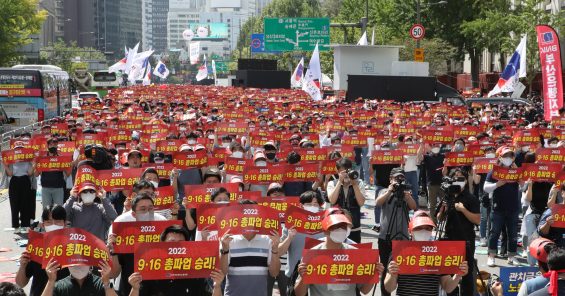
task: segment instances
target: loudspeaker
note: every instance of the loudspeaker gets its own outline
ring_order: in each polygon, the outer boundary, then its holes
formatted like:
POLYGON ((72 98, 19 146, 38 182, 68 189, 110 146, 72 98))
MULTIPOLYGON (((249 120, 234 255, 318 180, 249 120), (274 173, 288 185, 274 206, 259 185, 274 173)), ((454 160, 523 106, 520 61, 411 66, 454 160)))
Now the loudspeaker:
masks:
POLYGON ((290 89, 290 71, 269 71, 247 70, 238 70, 236 76, 239 81, 239 86, 247 87, 260 88, 281 88, 290 89))
POLYGON ((238 70, 267 70, 276 71, 277 69, 277 60, 261 59, 238 59, 238 70))

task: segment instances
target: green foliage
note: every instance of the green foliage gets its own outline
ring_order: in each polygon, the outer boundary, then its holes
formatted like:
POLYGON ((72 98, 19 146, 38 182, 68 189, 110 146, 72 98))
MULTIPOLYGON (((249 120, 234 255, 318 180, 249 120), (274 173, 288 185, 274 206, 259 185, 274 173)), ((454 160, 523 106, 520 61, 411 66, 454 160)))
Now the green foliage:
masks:
MULTIPOLYGON (((452 46, 442 39, 436 38, 427 38, 421 41, 421 47, 424 48, 425 62, 429 62, 429 67, 430 75, 435 76, 446 74, 448 73, 447 61, 448 61, 456 57, 456 48, 452 46)), ((414 49, 416 48, 416 44, 412 38, 407 38, 403 39, 395 39, 392 43, 396 45, 401 45, 405 47, 399 51, 401 61, 413 61, 414 55, 414 49)))
POLYGON ((31 42, 30 35, 38 33, 41 29, 41 25, 48 14, 44 10, 38 11, 37 9, 39 0, 0 0, 0 66, 8 66, 16 62, 20 54, 17 49, 31 42))
POLYGON ((77 46, 76 42, 72 41, 69 45, 62 41, 57 41, 57 42, 48 47, 42 48, 40 52, 40 56, 46 63, 58 66, 70 73, 73 68, 73 61, 76 57, 80 57, 80 62, 91 60, 107 61, 104 53, 92 48, 87 47, 83 48, 77 46))

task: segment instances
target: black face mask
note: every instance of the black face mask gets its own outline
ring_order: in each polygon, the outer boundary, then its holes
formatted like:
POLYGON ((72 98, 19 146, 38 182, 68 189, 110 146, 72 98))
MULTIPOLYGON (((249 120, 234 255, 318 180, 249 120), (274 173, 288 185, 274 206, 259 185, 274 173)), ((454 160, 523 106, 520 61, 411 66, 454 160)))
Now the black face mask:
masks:
POLYGON ((49 153, 54 154, 56 154, 58 150, 57 147, 49 147, 48 149, 49 153))
POLYGON ((276 156, 276 153, 270 152, 265 154, 266 158, 270 160, 274 160, 276 156))

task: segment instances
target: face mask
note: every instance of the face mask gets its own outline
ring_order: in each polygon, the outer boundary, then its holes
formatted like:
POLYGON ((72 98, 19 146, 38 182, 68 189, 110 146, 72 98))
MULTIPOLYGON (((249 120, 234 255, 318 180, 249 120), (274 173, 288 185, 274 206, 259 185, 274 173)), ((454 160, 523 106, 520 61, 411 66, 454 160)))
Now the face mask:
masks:
POLYGON ((55 225, 47 225, 44 227, 46 232, 49 232, 57 230, 65 228, 63 227, 65 226, 55 225))
POLYGON ((185 127, 181 127, 180 126, 179 131, 183 132, 187 130, 185 127))
POLYGON ((224 148, 228 148, 230 145, 230 143, 222 143, 222 147, 224 148))
POLYGON ((552 143, 554 144, 549 144, 549 147, 552 148, 557 148, 558 147, 558 143, 552 143))
POLYGON ((417 230, 419 231, 414 231, 413 234, 414 241, 430 241, 432 233, 432 231, 424 230, 417 230))
POLYGON ((85 278, 88 274, 90 270, 90 267, 88 266, 72 266, 68 267, 69 271, 73 278, 81 280, 79 279, 81 279, 85 278))
POLYGON ((411 145, 414 143, 410 141, 406 141, 405 144, 407 145, 411 145))
POLYGON ((164 163, 164 159, 160 160, 155 160, 154 162, 157 164, 163 164, 164 163))
POLYGON ((454 150, 457 151, 463 151, 464 149, 464 145, 462 144, 457 144, 454 146, 454 150))
POLYGON ((237 158, 242 158, 243 156, 243 152, 239 151, 236 151, 232 153, 232 157, 237 158))
POLYGON ((274 160, 276 156, 276 153, 269 152, 271 153, 267 153, 265 154, 267 159, 272 160, 274 160))
POLYGON ((342 229, 337 229, 330 232, 330 239, 335 243, 343 243, 348 236, 347 231, 348 230, 342 229))
POLYGON ((257 161, 256 164, 256 166, 260 167, 264 167, 268 164, 264 161, 257 161))
POLYGON ((432 153, 434 154, 438 154, 440 152, 440 148, 436 147, 435 147, 431 149, 432 153))
POLYGON ((57 153, 58 150, 57 147, 49 147, 48 149, 49 153, 53 154, 57 153))
POLYGON ((208 139, 213 140, 215 138, 214 134, 209 134, 208 137, 208 139))
POLYGON ((509 157, 505 158, 502 158, 501 161, 503 165, 507 167, 511 166, 511 165, 513 162, 513 158, 508 158, 509 157))
POLYGON ((153 221, 154 219, 154 212, 152 211, 148 211, 148 212, 141 214, 142 213, 138 214, 136 212, 136 220, 139 221, 153 221))
POLYGON ((484 155, 486 156, 484 157, 489 158, 495 158, 496 155, 493 153, 488 153, 484 155))
POLYGON ((530 147, 528 146, 524 146, 520 149, 524 152, 528 152, 530 149, 530 147))
POLYGON ((158 188, 158 185, 159 183, 155 181, 150 181, 151 184, 156 188, 158 188))
POLYGON ((188 140, 187 143, 191 145, 192 145, 196 144, 196 140, 190 139, 192 140, 188 140))
POLYGON ((94 193, 83 193, 81 194, 81 198, 83 202, 83 203, 88 204, 92 204, 96 196, 96 194, 94 193))
POLYGON ((312 213, 316 213, 319 212, 319 207, 316 206, 306 205, 303 208, 307 211, 312 213))
POLYGON ((334 137, 338 135, 335 133, 330 133, 330 137, 334 137))
POLYGON ((457 182, 453 182, 453 185, 458 186, 460 186, 461 189, 463 189, 465 185, 466 182, 464 181, 461 181, 457 182))

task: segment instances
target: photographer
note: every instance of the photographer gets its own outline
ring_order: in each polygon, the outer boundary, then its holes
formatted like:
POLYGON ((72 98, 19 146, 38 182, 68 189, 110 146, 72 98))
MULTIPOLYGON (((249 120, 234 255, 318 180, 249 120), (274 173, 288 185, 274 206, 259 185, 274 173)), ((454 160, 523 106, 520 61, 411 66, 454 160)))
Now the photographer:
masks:
MULTIPOLYGON (((467 173, 458 167, 450 172, 450 177, 445 179, 441 189, 445 192, 445 197, 441 203, 438 212, 438 221, 444 222, 444 232, 440 240, 461 241, 466 241, 466 258, 469 263, 469 271, 467 275, 463 277, 460 287, 461 295, 473 295, 474 289, 473 273, 474 269, 475 235, 474 226, 480 224, 481 217, 480 212, 480 205, 478 199, 470 193, 467 173)), ((448 295, 458 295, 457 289, 448 295)))
POLYGON ((351 160, 347 158, 342 158, 336 162, 338 177, 329 182, 327 188, 328 198, 332 206, 335 205, 347 210, 351 213, 353 226, 350 233, 349 238, 359 244, 361 240, 361 207, 365 204, 366 194, 363 183, 359 178, 359 173, 351 169, 353 165, 351 160))
MULTIPOLYGON (((416 210, 417 206, 412 194, 410 184, 406 183, 403 170, 399 168, 394 168, 390 174, 390 184, 387 189, 382 190, 376 201, 376 206, 382 207, 381 214, 381 230, 378 239, 378 248, 381 261, 385 267, 388 265, 392 248, 392 240, 409 240, 408 229, 408 210, 416 210)), ((384 280, 386 273, 386 268, 385 273, 381 279, 381 295, 391 295, 384 289, 384 280)))

